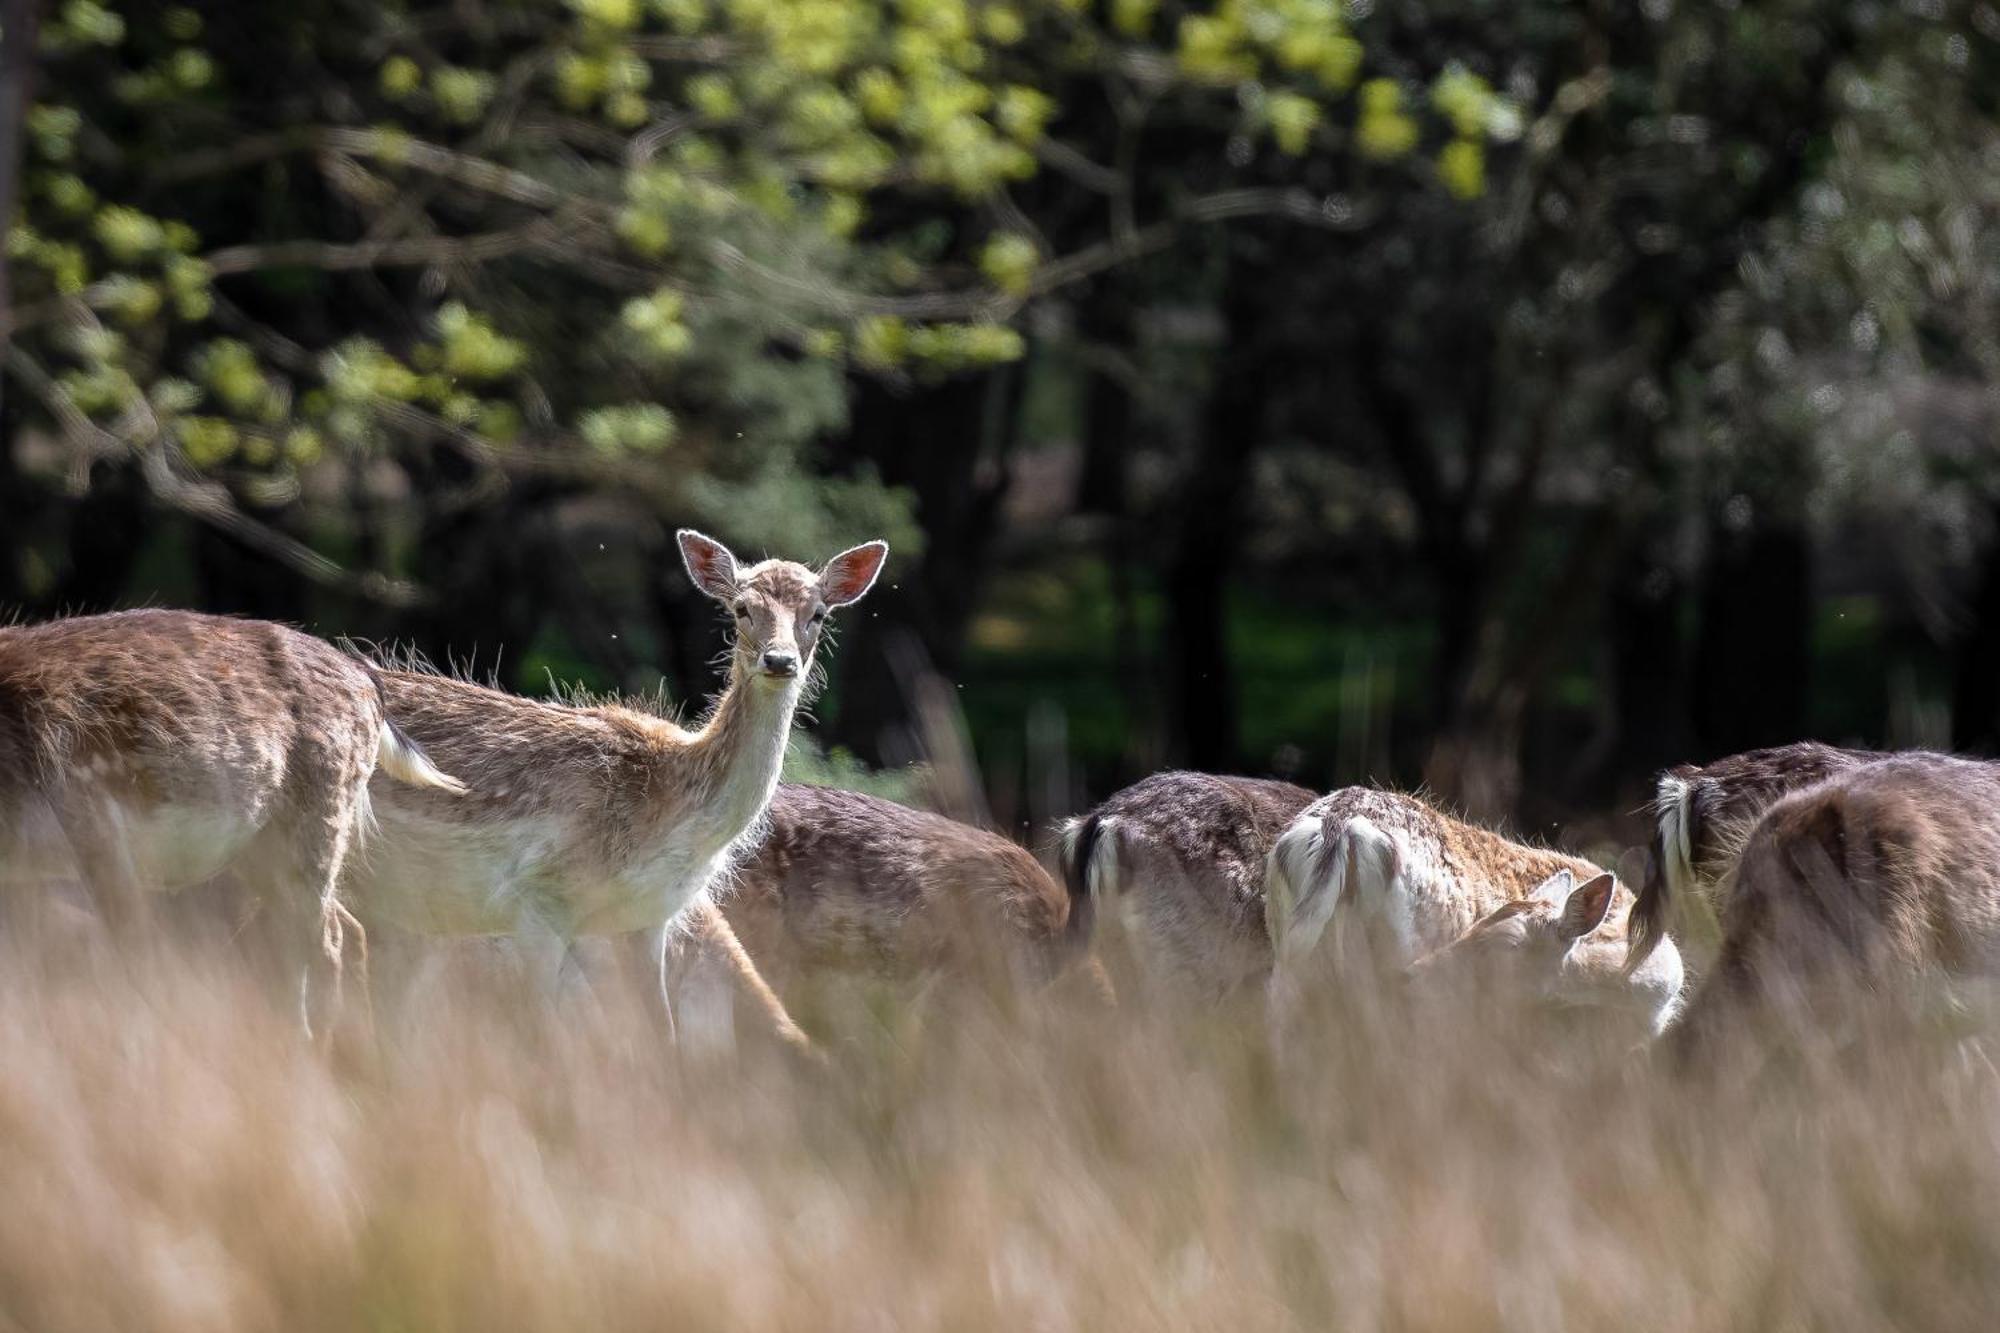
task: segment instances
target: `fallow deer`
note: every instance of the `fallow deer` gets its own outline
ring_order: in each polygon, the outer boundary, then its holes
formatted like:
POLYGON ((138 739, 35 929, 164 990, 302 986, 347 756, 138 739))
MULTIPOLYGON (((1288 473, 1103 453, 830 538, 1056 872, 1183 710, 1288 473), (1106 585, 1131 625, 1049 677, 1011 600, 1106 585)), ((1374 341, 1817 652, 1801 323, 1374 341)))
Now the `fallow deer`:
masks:
POLYGON ((781 1035, 794 1040, 795 1027, 764 975, 777 978, 780 991, 805 971, 862 971, 899 976, 964 975, 994 965, 1031 987, 1052 980, 1087 949, 1079 929, 1088 923, 1032 854, 1002 836, 874 796, 816 785, 780 784, 770 805, 767 836, 738 867, 696 927, 723 956, 781 1035))
POLYGON ((1538 988, 1578 1000, 1611 1000, 1641 1010, 1656 1032, 1671 1018, 1683 980, 1677 949, 1663 939, 1645 966, 1625 971, 1631 895, 1598 867, 1578 857, 1521 844, 1451 817, 1410 796, 1366 787, 1335 791, 1306 808, 1278 838, 1268 859, 1264 887, 1270 943, 1275 958, 1271 994, 1274 1011, 1288 1010, 1311 971, 1351 966, 1406 967, 1463 939, 1459 958, 1519 949, 1522 965, 1544 964, 1538 988))
MULTIPOLYGON (((1742 752, 1701 766, 1682 764, 1661 774, 1657 784, 1651 854, 1632 915, 1631 965, 1641 964, 1676 912, 1713 913, 1715 892, 1762 812, 1783 795, 1880 757, 1877 753, 1833 747, 1812 741, 1742 752)), ((1714 917, 1705 922, 1712 937, 1714 917)))
POLYGON ((687 529, 678 540, 691 579, 731 614, 734 630, 727 685, 704 724, 692 732, 648 713, 617 705, 573 706, 532 700, 420 670, 384 671, 386 694, 400 722, 471 789, 467 798, 448 802, 424 792, 376 788, 377 837, 351 879, 355 905, 364 915, 421 935, 525 934, 564 943, 579 937, 645 931, 664 997, 672 923, 756 843, 830 611, 857 602, 871 587, 887 556, 887 544, 873 541, 839 554, 818 572, 782 559, 741 567, 723 545, 687 529))
POLYGON ((140 610, 0 629, 0 877, 13 892, 72 875, 83 880, 114 931, 133 941, 150 892, 185 887, 232 868, 287 917, 302 980, 302 1018, 311 1029, 310 971, 317 951, 339 978, 340 881, 370 820, 370 775, 378 771, 448 808, 464 791, 391 722, 380 677, 371 666, 317 638, 275 624, 164 610, 140 610))
POLYGON ((1792 1016, 1821 1026, 1828 1017, 1826 1001, 1843 988, 1877 989, 1925 969, 1991 976, 2000 971, 2000 765, 1921 751, 1875 756, 1774 801, 1757 821, 1721 887, 1723 939, 1716 965, 1689 1005, 1674 1035, 1675 1050, 1684 1057, 1748 1017, 1774 1012, 1780 999, 1803 1003, 1792 1016))
POLYGON ((1062 833, 1060 861, 1071 899, 1075 929, 1087 935, 1098 904, 1120 904, 1137 938, 1142 962, 1172 987, 1217 996, 1263 982, 1271 970, 1262 889, 1266 859, 1280 831, 1315 798, 1310 790, 1280 781, 1182 772, 1155 774, 1114 794, 1088 814, 1068 822, 1062 833))
POLYGON ((1684 978, 1676 947, 1668 940, 1638 967, 1627 969, 1629 929, 1616 914, 1631 901, 1610 873, 1599 873, 1580 883, 1567 867, 1535 887, 1524 897, 1500 905, 1452 942, 1419 958, 1410 968, 1412 978, 1436 979, 1474 974, 1510 996, 1574 1007, 1586 1006, 1627 1013, 1642 1021, 1650 1037, 1662 1034, 1677 1014, 1684 978))

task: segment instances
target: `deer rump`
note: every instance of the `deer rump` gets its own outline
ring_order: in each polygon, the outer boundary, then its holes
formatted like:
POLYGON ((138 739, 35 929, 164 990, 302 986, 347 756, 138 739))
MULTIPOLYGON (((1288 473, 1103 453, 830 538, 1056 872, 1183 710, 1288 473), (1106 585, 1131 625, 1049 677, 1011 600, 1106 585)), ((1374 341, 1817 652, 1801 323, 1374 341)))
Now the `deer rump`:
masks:
MULTIPOLYGON (((1654 804, 1654 828, 1646 874, 1633 909, 1631 967, 1640 965, 1665 933, 1676 911, 1708 916, 1714 888, 1733 864, 1760 816, 1779 798, 1881 757, 1873 752, 1837 748, 1816 742, 1800 742, 1731 755, 1703 766, 1680 765, 1659 776, 1654 804)), ((1713 933, 1715 923, 1710 915, 1707 933, 1713 933)))
POLYGON ((1177 771, 1155 774, 1114 794, 1085 816, 1070 821, 1063 831, 1060 858, 1079 930, 1087 933, 1103 910, 1114 907, 1141 955, 1142 966, 1164 985, 1197 995, 1219 996, 1261 985, 1271 969, 1263 889, 1266 859, 1278 835, 1297 814, 1315 800, 1314 792, 1279 781, 1177 771))
POLYGON ((1686 1042, 1711 1034, 1735 1013, 1839 990, 1878 990, 1925 970, 1992 975, 2000 971, 2000 766, 1927 752, 1876 758, 1776 800, 1758 821, 1723 884, 1723 942, 1714 973, 1688 1010, 1686 1042))

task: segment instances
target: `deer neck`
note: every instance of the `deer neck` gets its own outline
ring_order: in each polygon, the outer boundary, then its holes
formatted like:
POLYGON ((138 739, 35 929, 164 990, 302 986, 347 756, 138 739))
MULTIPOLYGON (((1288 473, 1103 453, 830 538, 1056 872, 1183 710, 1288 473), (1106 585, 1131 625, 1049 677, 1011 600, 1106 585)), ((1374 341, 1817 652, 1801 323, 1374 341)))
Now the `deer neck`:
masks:
POLYGON ((700 788, 702 802, 715 814, 731 841, 758 821, 767 808, 777 783, 803 686, 803 675, 782 682, 754 676, 733 659, 728 684, 714 711, 690 746, 703 777, 700 788))

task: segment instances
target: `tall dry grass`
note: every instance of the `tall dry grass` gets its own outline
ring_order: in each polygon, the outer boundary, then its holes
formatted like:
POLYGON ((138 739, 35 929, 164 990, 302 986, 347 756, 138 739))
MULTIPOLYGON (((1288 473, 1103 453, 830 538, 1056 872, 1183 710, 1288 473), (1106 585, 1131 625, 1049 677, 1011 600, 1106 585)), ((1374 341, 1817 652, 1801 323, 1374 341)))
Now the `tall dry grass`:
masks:
POLYGON ((1183 1004, 1134 984, 1112 1012, 1060 987, 1047 998, 874 992, 806 1014, 829 1039, 826 1069, 747 1036, 731 1054, 667 1048, 635 999, 613 984, 546 998, 501 967, 458 966, 430 976, 328 1056, 298 1039, 286 989, 251 964, 255 932, 183 931, 139 972, 89 941, 0 955, 0 1329, 112 1329, 1450 1329, 1986 1328, 2000 1298, 2000 1080, 1982 1053, 1993 1015, 1982 1001, 1775 1051, 1774 1058, 1691 1082, 1670 1077, 1592 1016, 1527 1014, 1493 996, 1376 999, 1382 987, 1320 997, 1282 1061, 1272 1056, 1255 1006, 1183 1004))

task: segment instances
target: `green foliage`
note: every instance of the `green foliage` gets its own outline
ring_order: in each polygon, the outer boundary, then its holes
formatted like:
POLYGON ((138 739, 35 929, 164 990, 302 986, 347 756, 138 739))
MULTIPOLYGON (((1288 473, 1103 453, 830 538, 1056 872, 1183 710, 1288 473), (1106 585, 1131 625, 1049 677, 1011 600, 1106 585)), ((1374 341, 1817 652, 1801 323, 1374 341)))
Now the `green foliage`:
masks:
POLYGON ((1405 110, 1402 90, 1393 80, 1382 78, 1369 81, 1361 89, 1361 114, 1357 129, 1357 143, 1363 153, 1376 159, 1393 159, 1408 153, 1416 146, 1419 134, 1418 124, 1405 110))
POLYGON ((1029 290, 1040 258, 1037 248, 1030 238, 1014 233, 1003 233, 988 240, 980 256, 980 269, 999 289, 1012 295, 1023 295, 1029 290))
POLYGON ((602 408, 586 412, 579 421, 579 434, 593 449, 606 454, 618 454, 622 452, 655 452, 666 447, 674 438, 676 427, 671 413, 656 403, 602 408))
POLYGON ((446 373, 472 380, 500 379, 512 374, 525 363, 529 352, 523 344, 499 334, 486 319, 468 310, 464 305, 454 302, 443 306, 437 317, 437 329, 441 342, 441 361, 446 373))
MULTIPOLYGON (((1259 129, 1285 161, 1351 150, 1325 131, 1366 63, 1360 34, 1331 0, 1226 0, 1211 6, 1021 0, 572 0, 561 8, 511 7, 500 23, 440 0, 391 9, 259 7, 212 29, 193 8, 63 0, 41 26, 40 101, 28 110, 22 213, 9 229, 20 349, 49 372, 33 383, 52 422, 88 419, 138 450, 173 448, 192 469, 293 473, 357 449, 413 465, 448 440, 498 466, 615 467, 667 503, 693 509, 751 496, 766 516, 730 531, 751 536, 830 526, 833 502, 774 479, 809 467, 815 442, 844 423, 843 373, 932 378, 1021 358, 1020 306, 1077 271, 1051 265, 1091 238, 1049 234, 1013 197, 1046 163, 1108 157, 1073 111, 1101 103, 1112 51, 1141 62, 1176 114, 1219 135, 1259 129), (688 450, 690 437, 736 442, 729 451, 688 450), (328 193, 306 205, 305 179, 328 193)), ((1454 137, 1438 166, 1446 190, 1465 198, 1484 188, 1479 146, 1506 107, 1479 79, 1451 68, 1431 98, 1454 137)), ((1359 150, 1383 158, 1408 153, 1423 131, 1394 85, 1378 79, 1364 98, 1359 150)), ((836 503, 887 512, 900 503, 862 479, 836 503)))

